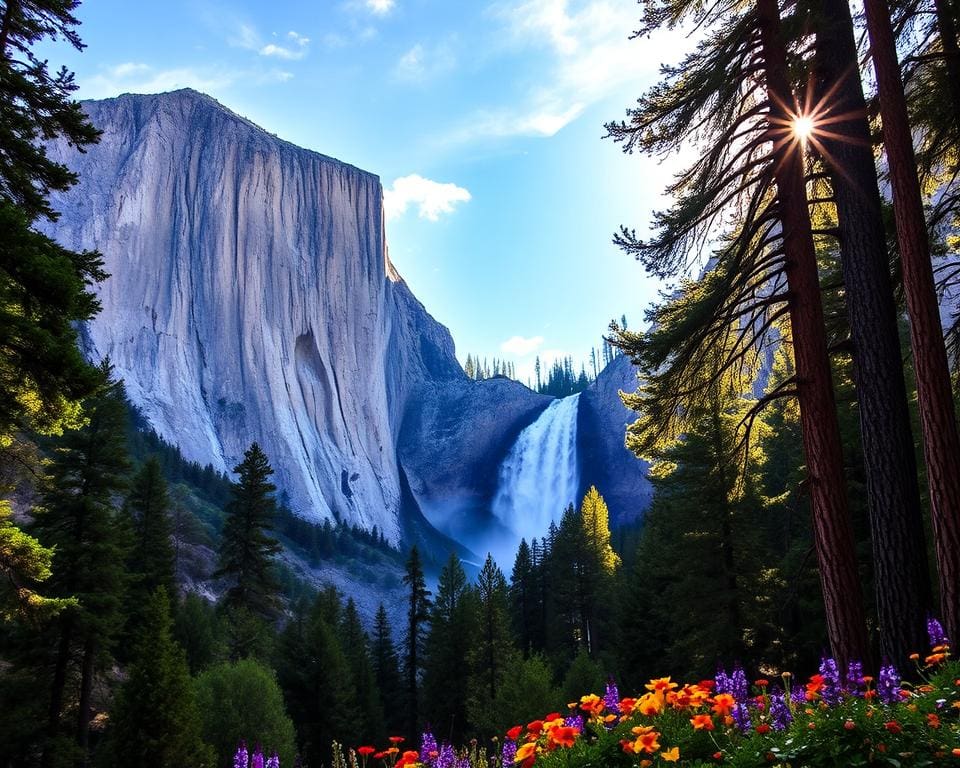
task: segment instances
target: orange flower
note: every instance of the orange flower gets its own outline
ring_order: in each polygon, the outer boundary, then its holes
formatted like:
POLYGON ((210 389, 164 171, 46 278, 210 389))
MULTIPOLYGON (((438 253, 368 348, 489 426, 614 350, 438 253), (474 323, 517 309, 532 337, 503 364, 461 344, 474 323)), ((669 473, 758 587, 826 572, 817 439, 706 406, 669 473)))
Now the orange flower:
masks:
POLYGON ((956 757, 960 757, 960 748, 953 748, 951 754, 956 757))
POLYGON ((663 677, 665 678, 652 679, 645 686, 647 690, 663 693, 667 691, 676 689, 678 686, 676 683, 672 682, 670 677, 663 677))
POLYGON ((402 768, 405 766, 412 765, 418 762, 419 756, 418 752, 413 750, 406 750, 403 754, 397 764, 397 768, 402 768))
POLYGON ((366 757, 376 752, 375 748, 371 746, 359 746, 356 751, 362 757, 366 757))
POLYGON ((633 698, 623 698, 619 703, 619 707, 621 712, 625 714, 629 714, 632 713, 637 703, 637 699, 633 698))
POLYGON ((634 743, 634 751, 638 753, 642 751, 648 754, 652 754, 658 751, 660 747, 659 738, 660 734, 656 731, 651 731, 641 734, 634 743))
POLYGON ((388 756, 386 751, 381 751, 383 752, 377 752, 374 756, 375 759, 383 759, 387 757, 388 756))
POLYGON ((550 741, 557 745, 568 748, 573 746, 580 731, 573 727, 561 726, 551 730, 549 735, 550 741))
POLYGON ((926 715, 928 726, 931 728, 936 729, 940 728, 941 724, 939 716, 935 713, 929 713, 926 715))
POLYGON ((723 756, 722 752, 718 751, 714 753, 713 753, 712 757, 717 760, 721 760, 723 756))
POLYGON ((605 707, 604 700, 595 694, 590 694, 585 696, 581 697, 580 708, 594 717, 598 717, 605 707))
POLYGON ((911 653, 908 658, 913 661, 918 661, 920 657, 918 653, 911 653))
POLYGON ((399 749, 396 747, 391 747, 384 751, 386 755, 395 755, 399 753, 399 749))
POLYGON ((663 711, 665 702, 663 694, 659 692, 650 692, 642 696, 638 704, 638 709, 640 713, 646 716, 652 716, 658 714, 663 711))
POLYGON ((843 727, 847 730, 854 730, 856 727, 856 723, 855 725, 854 721, 848 719, 844 723, 843 727))
POLYGON ((756 731, 758 734, 763 735, 769 732, 771 728, 769 724, 765 723, 757 724, 756 731))
POLYGON ((707 714, 699 714, 691 718, 690 722, 694 729, 695 730, 704 730, 711 731, 715 729, 715 725, 711 716, 707 714))
POLYGON ((823 676, 819 674, 815 674, 810 677, 810 681, 806 685, 806 692, 805 696, 808 701, 812 701, 819 696, 819 692, 825 685, 825 681, 823 676))
POLYGON ((889 721, 884 724, 885 729, 889 732, 893 734, 898 734, 902 732, 902 726, 896 721, 889 721))
POLYGON ((935 653, 930 655, 925 658, 924 663, 929 666, 932 666, 940 664, 947 658, 947 654, 943 653, 935 653))
POLYGON ((532 735, 539 735, 543 730, 543 721, 539 720, 531 721, 527 726, 527 731, 532 735))
POLYGON ((506 734, 509 739, 515 741, 518 739, 522 732, 523 728, 519 725, 517 725, 508 730, 506 734))
POLYGON ((536 757, 536 742, 528 742, 519 747, 515 756, 515 763, 520 764, 524 768, 529 768, 534 764, 536 757))
POLYGON ((661 753, 660 757, 666 762, 678 762, 680 756, 679 747, 675 746, 667 751, 661 753))
POLYGON ((731 694, 723 693, 714 697, 713 702, 712 710, 719 715, 726 716, 730 714, 736 703, 734 698, 731 694))
POLYGON ((404 742, 405 738, 401 736, 390 736, 389 741, 394 744, 398 744, 404 742))
POLYGON ((754 685, 760 688, 765 688, 769 686, 769 681, 765 679, 759 679, 754 682, 754 685))

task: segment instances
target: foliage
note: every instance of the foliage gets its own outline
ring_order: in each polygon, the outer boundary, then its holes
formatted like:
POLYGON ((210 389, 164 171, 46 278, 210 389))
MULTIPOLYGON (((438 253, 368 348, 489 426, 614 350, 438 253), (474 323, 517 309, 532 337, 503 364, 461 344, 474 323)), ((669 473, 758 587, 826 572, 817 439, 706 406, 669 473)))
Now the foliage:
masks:
POLYGON ((212 751, 200 738, 200 720, 183 650, 177 645, 171 634, 170 607, 165 588, 161 586, 148 599, 134 646, 131 666, 115 705, 112 718, 117 724, 112 737, 111 752, 116 763, 131 768, 145 768, 151 766, 166 768, 182 765, 183 756, 190 755, 192 765, 213 767, 214 763, 212 751))
POLYGON ((224 600, 225 607, 246 611, 265 618, 273 616, 276 610, 278 586, 274 569, 273 558, 280 550, 280 544, 268 534, 272 529, 276 506, 273 493, 277 488, 268 480, 273 471, 266 456, 256 442, 244 454, 244 460, 233 469, 239 476, 238 483, 232 489, 233 497, 226 509, 227 515, 219 550, 219 567, 214 576, 225 576, 231 581, 224 600))
POLYGON ((194 681, 203 739, 215 750, 216 766, 226 765, 233 754, 239 737, 252 744, 259 743, 279 753, 283 764, 292 765, 295 752, 294 727, 285 710, 282 694, 272 671, 257 661, 247 659, 232 663, 224 663, 206 670, 194 681))

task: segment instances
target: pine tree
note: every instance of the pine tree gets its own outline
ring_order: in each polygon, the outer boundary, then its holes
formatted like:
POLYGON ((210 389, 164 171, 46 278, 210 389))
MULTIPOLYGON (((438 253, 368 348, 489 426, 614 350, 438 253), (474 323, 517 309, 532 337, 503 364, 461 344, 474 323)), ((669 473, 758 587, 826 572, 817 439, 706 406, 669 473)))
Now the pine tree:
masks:
POLYGON ((132 518, 134 541, 129 571, 133 579, 130 591, 130 601, 133 613, 137 613, 137 606, 148 605, 148 597, 161 587, 171 596, 176 595, 176 588, 174 568, 174 553, 171 539, 172 529, 169 513, 170 502, 166 484, 159 461, 153 455, 143 465, 132 481, 130 493, 127 498, 127 509, 132 518))
POLYGON ((422 687, 423 713, 427 723, 453 743, 461 742, 467 727, 466 702, 468 691, 469 667, 464 662, 470 652, 470 644, 475 634, 476 619, 473 596, 459 557, 453 552, 439 576, 436 596, 430 614, 430 629, 425 641, 424 670, 422 687))
POLYGON ((160 586, 147 601, 140 629, 135 640, 133 654, 126 681, 121 689, 111 720, 114 724, 112 751, 116 764, 132 768, 146 768, 152 766, 171 768, 182 765, 185 756, 189 756, 190 763, 199 767, 214 765, 212 750, 201 740, 199 716, 184 653, 172 637, 170 607, 165 588, 160 586))
MULTIPOLYGON (((125 567, 129 533, 114 506, 114 499, 125 487, 128 464, 125 441, 126 406, 120 385, 110 384, 98 395, 83 402, 88 423, 81 429, 67 432, 55 445, 53 462, 44 483, 43 506, 36 510, 35 532, 42 545, 56 549, 54 574, 49 585, 57 597, 75 596, 78 606, 64 611, 57 621, 58 638, 49 697, 48 740, 44 754, 44 765, 50 765, 61 748, 61 721, 67 701, 76 701, 77 745, 83 754, 87 749, 92 706, 91 697, 95 673, 109 660, 108 652, 122 622, 121 608, 126 586, 125 567), (72 680, 78 680, 78 690, 70 691, 66 688, 72 680), (70 673, 74 660, 80 660, 78 674, 70 673)), ((110 377, 107 364, 100 371, 105 382, 110 377)))
POLYGON ((497 713, 497 703, 506 670, 517 652, 512 644, 509 622, 507 581, 489 553, 477 579, 476 590, 477 630, 470 656, 471 673, 469 685, 470 693, 467 702, 468 718, 483 733, 495 733, 499 720, 497 713))
POLYGON ((420 723, 419 701, 420 697, 419 684, 423 661, 422 654, 430 607, 430 592, 427 588, 418 550, 414 545, 406 563, 403 583, 408 589, 407 630, 404 642, 405 708, 406 721, 405 728, 407 737, 412 743, 417 736, 420 723))
POLYGON ((219 552, 219 567, 214 576, 229 578, 230 584, 223 601, 227 608, 245 610, 264 618, 270 618, 276 611, 279 587, 274 571, 273 558, 281 549, 278 542, 270 536, 277 505, 272 494, 277 489, 268 479, 273 473, 266 456, 256 442, 244 453, 244 460, 233 469, 239 476, 238 482, 232 489, 233 497, 226 509, 227 516, 222 535, 219 552))
POLYGON ((381 603, 376 614, 372 641, 371 659, 376 687, 379 693, 382 708, 385 715, 385 724, 389 731, 396 733, 403 725, 399 720, 399 708, 396 703, 401 700, 402 684, 399 672, 400 667, 389 621, 384 605, 381 603))
POLYGON ((358 724, 359 740, 368 743, 378 743, 385 739, 384 716, 370 655, 370 642, 361 624, 354 600, 349 598, 345 607, 340 628, 340 639, 350 668, 353 685, 357 695, 357 702, 360 713, 360 720, 358 724))
POLYGON ((539 597, 536 581, 535 565, 531 548, 524 537, 520 542, 511 575, 509 592, 510 600, 510 613, 513 630, 525 659, 529 657, 534 648, 534 639, 539 611, 539 597))

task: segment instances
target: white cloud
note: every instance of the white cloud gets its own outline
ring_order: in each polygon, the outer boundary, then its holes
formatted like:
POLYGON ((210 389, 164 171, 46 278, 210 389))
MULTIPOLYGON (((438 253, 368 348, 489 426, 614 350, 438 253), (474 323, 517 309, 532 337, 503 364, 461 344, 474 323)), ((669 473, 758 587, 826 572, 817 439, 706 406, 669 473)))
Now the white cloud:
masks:
POLYGON ((395 66, 394 75, 397 79, 410 83, 422 84, 454 68, 456 64, 456 58, 451 44, 445 41, 428 49, 421 43, 417 43, 402 55, 395 66))
MULTIPOLYGON (((277 58, 290 61, 299 60, 305 57, 311 39, 292 30, 287 33, 283 44, 276 42, 265 43, 256 28, 249 24, 241 22, 237 26, 236 31, 228 41, 230 45, 248 50, 254 51, 260 56, 277 58)), ((275 33, 272 37, 278 37, 275 33)))
POLYGON ((637 94, 657 77, 662 62, 676 60, 678 52, 688 47, 684 31, 662 32, 649 38, 632 40, 628 37, 639 25, 640 7, 633 3, 616 0, 588 0, 579 4, 566 0, 499 0, 491 9, 492 17, 499 22, 502 34, 501 53, 529 55, 531 50, 541 50, 546 57, 543 74, 516 105, 477 111, 449 134, 448 139, 455 143, 487 138, 514 136, 551 136, 576 119, 590 106, 630 86, 635 87, 637 94))
POLYGON ((538 336, 527 338, 520 336, 514 336, 500 344, 501 351, 519 357, 524 357, 531 354, 541 347, 544 342, 543 336, 538 336))
POLYGON ((409 206, 414 205, 418 206, 418 216, 436 222, 441 214, 452 213, 456 205, 471 200, 470 191, 453 183, 441 183, 423 177, 417 174, 407 176, 395 179, 391 187, 384 189, 384 207, 388 218, 392 219, 403 215, 409 206))
POLYGON ((158 93, 185 88, 191 88, 206 93, 214 93, 231 85, 240 80, 257 84, 284 82, 294 77, 291 73, 276 69, 261 71, 240 71, 211 68, 202 70, 186 67, 159 69, 141 62, 126 62, 106 69, 91 77, 79 80, 78 97, 94 99, 111 97, 123 93, 158 93))
POLYGON ((386 15, 394 8, 396 3, 395 0, 365 0, 365 4, 368 10, 377 15, 386 15))

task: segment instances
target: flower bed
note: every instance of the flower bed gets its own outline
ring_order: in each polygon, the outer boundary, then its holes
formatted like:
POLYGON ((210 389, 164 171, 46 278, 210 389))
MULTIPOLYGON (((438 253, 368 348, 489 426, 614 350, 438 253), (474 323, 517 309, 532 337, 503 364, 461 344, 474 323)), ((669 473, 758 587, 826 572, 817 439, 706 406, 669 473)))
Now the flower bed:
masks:
POLYGON ((425 733, 420 750, 401 751, 398 742, 381 751, 370 746, 346 751, 335 748, 334 768, 552 768, 646 767, 658 765, 704 766, 919 766, 960 764, 960 664, 950 659, 949 647, 938 622, 930 620, 932 652, 924 658, 915 655, 915 683, 904 682, 894 666, 884 664, 876 678, 864 675, 861 664, 855 662, 842 672, 834 660, 825 657, 818 672, 799 684, 786 672, 776 682, 760 678, 750 683, 742 668, 719 672, 715 679, 680 685, 668 677, 651 680, 638 697, 621 698, 614 683, 608 685, 604 696, 590 694, 571 704, 566 714, 555 712, 528 724, 512 727, 490 753, 476 745, 457 751, 449 744, 438 745, 431 734, 425 733))

